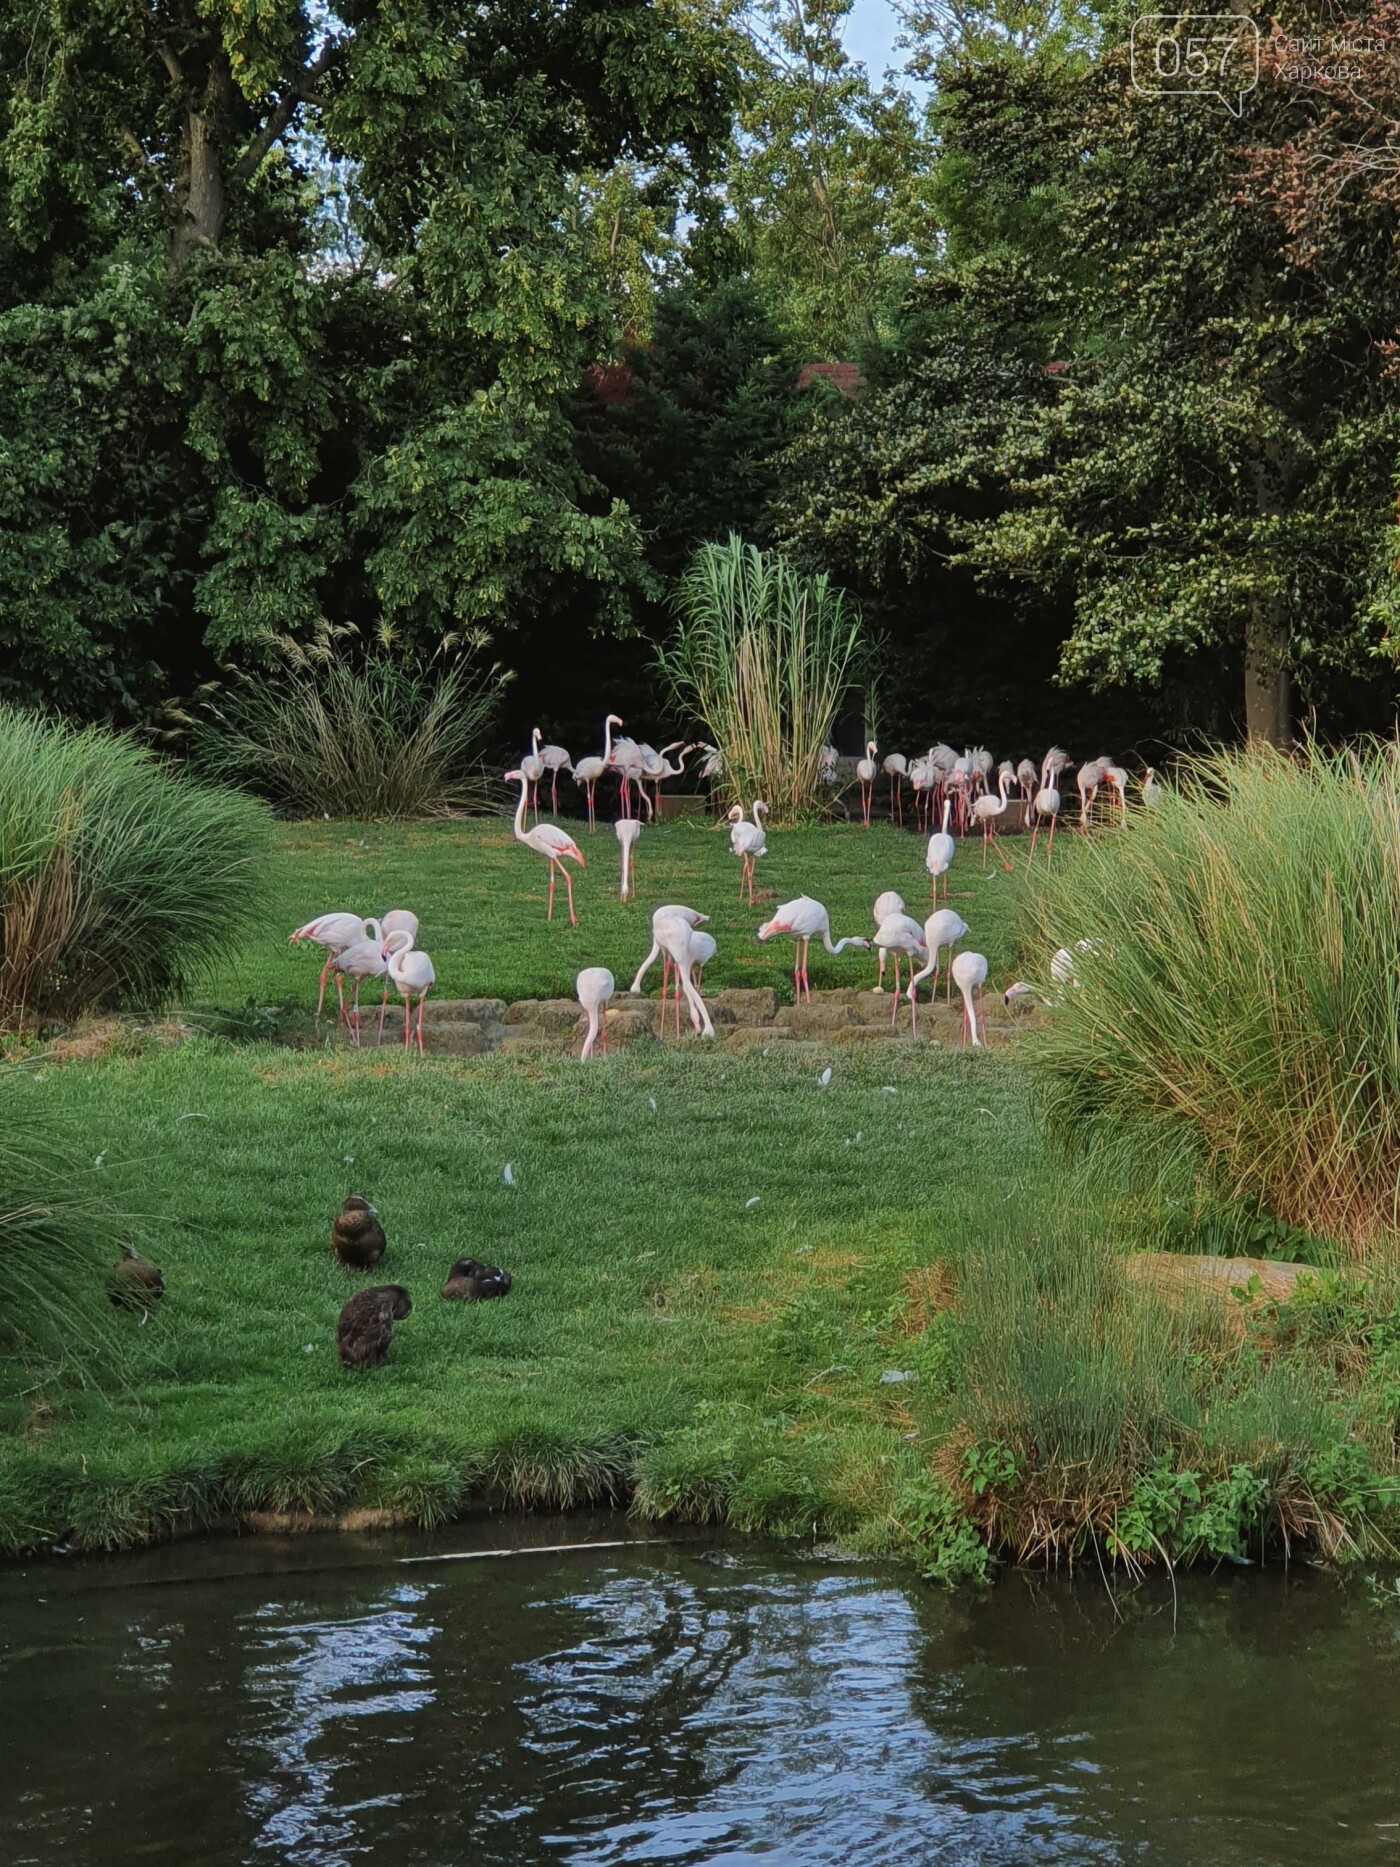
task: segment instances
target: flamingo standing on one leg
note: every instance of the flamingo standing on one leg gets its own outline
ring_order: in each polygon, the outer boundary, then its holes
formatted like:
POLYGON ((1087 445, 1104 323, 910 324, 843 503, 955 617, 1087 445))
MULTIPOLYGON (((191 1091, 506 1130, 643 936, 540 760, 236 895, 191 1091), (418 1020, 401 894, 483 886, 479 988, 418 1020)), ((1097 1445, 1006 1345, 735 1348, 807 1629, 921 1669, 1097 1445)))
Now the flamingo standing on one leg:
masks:
POLYGON ((308 942, 326 949, 328 956, 321 972, 316 1019, 318 1025, 322 1014, 327 978, 337 956, 352 945, 369 939, 382 938, 381 924, 347 912, 336 912, 317 917, 295 930, 289 937, 289 943, 308 942))
POLYGON ((805 996, 810 1003, 811 995, 808 973, 808 955, 812 938, 820 938, 828 953, 837 955, 847 946, 869 949, 870 940, 849 935, 833 945, 827 911, 821 903, 812 898, 804 896, 779 906, 773 917, 757 930, 760 942, 779 934, 791 934, 795 940, 794 980, 797 1002, 805 996))
POLYGON ((565 859, 576 861, 581 868, 586 866, 584 856, 573 840, 560 827, 548 823, 538 824, 528 832, 524 827, 528 782, 523 771, 516 769, 505 774, 505 782, 519 782, 522 788, 514 822, 514 837, 549 860, 550 868, 547 919, 551 921, 557 872, 563 874, 566 884, 571 925, 578 925, 572 897, 571 877, 564 865, 565 859))
MULTIPOLYGON (((928 958, 924 932, 920 924, 903 912, 896 912, 884 918, 875 935, 875 945, 881 950, 882 958, 886 952, 893 953, 895 978, 892 1000, 891 1031, 896 1030, 900 989, 900 962, 903 955, 909 956, 911 975, 916 960, 928 958)), ((916 1014, 911 1004, 911 1035, 915 1027, 916 1014)))
POLYGON ((593 1051, 596 1039, 602 1054, 607 1055, 606 1006, 613 996, 615 989, 614 975, 607 968, 593 967, 579 971, 576 980, 576 995, 588 1018, 588 1025, 579 1060, 586 1060, 593 1051))
POLYGON ((861 787, 863 824, 869 828, 874 784, 876 779, 877 769, 875 758, 879 748, 874 740, 866 744, 866 755, 856 764, 856 776, 861 787))
POLYGON ((632 850, 644 827, 639 820, 625 817, 617 820, 615 830, 621 849, 620 899, 625 902, 629 899, 632 865, 632 850))
POLYGON ((961 994, 964 1002, 963 1031, 965 1043, 970 1029, 973 1047, 982 1047, 973 996, 974 992, 980 997, 988 971, 988 961, 984 955, 969 951, 958 954, 952 963, 951 975, 961 994))
POLYGON ((396 985, 404 1001, 404 1047, 410 1047, 412 999, 417 996, 418 1010, 415 1035, 419 1052, 423 1054, 423 1019, 426 996, 435 981, 435 970, 429 954, 414 946, 413 937, 407 930, 401 929, 388 935, 381 946, 381 956, 387 963, 388 978, 396 985))

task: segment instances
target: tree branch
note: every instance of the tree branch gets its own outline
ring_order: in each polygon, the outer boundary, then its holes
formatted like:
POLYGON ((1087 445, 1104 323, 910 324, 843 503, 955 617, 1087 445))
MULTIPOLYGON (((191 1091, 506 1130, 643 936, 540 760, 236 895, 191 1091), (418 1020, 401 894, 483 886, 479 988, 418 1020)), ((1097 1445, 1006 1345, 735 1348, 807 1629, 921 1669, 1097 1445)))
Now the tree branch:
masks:
POLYGON ((233 178, 240 182, 250 180, 272 148, 286 132, 301 101, 321 101, 315 90, 316 82, 342 50, 344 40, 328 39, 314 60, 289 79, 288 87, 233 168, 233 178))

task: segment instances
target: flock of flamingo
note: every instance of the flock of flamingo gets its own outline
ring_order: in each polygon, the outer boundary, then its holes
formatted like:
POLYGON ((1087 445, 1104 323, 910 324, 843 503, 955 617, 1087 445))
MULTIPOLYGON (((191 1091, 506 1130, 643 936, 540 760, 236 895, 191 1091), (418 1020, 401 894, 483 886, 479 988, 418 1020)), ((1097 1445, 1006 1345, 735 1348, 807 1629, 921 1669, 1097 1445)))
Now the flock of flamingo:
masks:
MULTIPOLYGON (((1032 833, 1028 860, 1033 860, 1040 830, 1046 827, 1048 863, 1063 802, 1062 777, 1074 760, 1053 746, 1037 768, 1029 759, 997 765, 981 747, 959 755, 944 744, 913 760, 891 753, 878 763, 879 745, 872 739, 855 767, 864 824, 869 827, 878 779, 887 778, 889 820, 902 825, 904 784, 912 791, 916 826, 928 837, 924 863, 931 881, 931 914, 921 922, 909 914, 902 896, 887 890, 873 904, 874 938, 851 935, 833 943, 827 910, 808 895, 783 904, 757 931, 759 941, 790 935, 795 942, 794 985, 797 1002, 811 999, 807 957, 814 938, 835 956, 848 947, 878 950, 878 990, 883 991, 887 962, 894 966, 891 1030, 898 1029, 902 964, 907 962, 911 1034, 917 1030, 917 987, 932 975, 936 992, 941 953, 948 950, 947 998, 956 985, 963 1000, 963 1039, 981 1048, 977 1009, 989 968, 984 954, 952 950, 971 930, 955 910, 937 905, 962 836, 981 830, 983 867, 990 849, 1010 869, 995 836, 1017 789, 1032 833)), ((548 775, 555 809, 559 775, 566 772, 585 790, 589 831, 596 831, 596 787, 605 774, 617 776, 620 814, 614 826, 621 854, 620 897, 625 902, 633 891, 634 851, 645 824, 631 812, 635 796, 650 820, 659 809, 661 783, 684 772, 687 755, 705 753, 700 777, 719 777, 723 761, 713 746, 675 742, 659 750, 611 732, 624 721, 610 713, 604 723, 604 753, 573 761, 564 747, 544 743, 537 727, 528 753, 504 780, 519 787, 513 837, 548 861, 547 920, 553 917, 556 881, 563 876, 571 925, 578 925, 568 864, 586 867, 584 854, 567 830, 539 819, 538 788, 548 775)), ((423 1049, 423 1005, 436 977, 431 957, 418 946, 419 919, 407 910, 392 910, 375 920, 339 912, 318 917, 294 931, 289 938, 325 949, 316 1017, 321 1020, 328 974, 335 971, 341 1018, 354 1045, 360 1045, 360 991, 366 979, 384 979, 377 1037, 381 1042, 391 983, 404 1002, 404 1045, 423 1049), (354 980, 352 1003, 346 1008, 345 979, 354 980)), ((717 943, 702 929, 709 916, 683 905, 666 905, 652 915, 652 948, 628 989, 635 996, 654 961, 663 960, 661 1031, 670 997, 678 1035, 683 997, 696 1033, 715 1035, 698 984, 717 943)), ((740 863, 740 897, 754 905, 755 864, 767 853, 766 802, 756 799, 747 818, 740 804, 727 813, 731 850, 740 863)), ((1090 830, 1102 792, 1126 816, 1129 773, 1105 757, 1078 767, 1079 829, 1090 830)), ((588 967, 576 976, 576 995, 588 1019, 581 1057, 607 1051, 606 1007, 617 991, 614 975, 605 967, 588 967)), ((1055 985, 1076 984, 1073 956, 1061 949, 1050 964, 1055 985)), ((1163 790, 1150 767, 1139 782, 1144 805, 1155 807, 1163 790)), ((838 754, 827 745, 820 762, 824 782, 839 783, 838 754)), ((1007 1002, 1038 989, 1019 981, 1004 994, 1007 1002)))

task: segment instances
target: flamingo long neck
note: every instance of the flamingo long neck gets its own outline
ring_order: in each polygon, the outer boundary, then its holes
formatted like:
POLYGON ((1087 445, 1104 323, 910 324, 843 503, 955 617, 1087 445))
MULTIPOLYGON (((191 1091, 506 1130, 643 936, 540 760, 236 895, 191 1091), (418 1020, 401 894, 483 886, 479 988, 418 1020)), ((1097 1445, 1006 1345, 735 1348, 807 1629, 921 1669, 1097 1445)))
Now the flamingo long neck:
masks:
POLYGON ((821 938, 824 946, 829 953, 838 954, 848 945, 852 944, 859 936, 848 936, 834 944, 831 939, 829 927, 821 929, 821 938))
POLYGON ((542 738, 542 734, 541 729, 537 726, 532 733, 532 755, 538 756, 540 743, 542 738))
POLYGON ((629 885, 631 846, 630 840, 624 839, 622 846, 621 897, 626 900, 629 890, 629 885))
POLYGON ((982 1047, 979 1034, 974 1000, 971 988, 964 984, 960 988, 964 1001, 970 1027, 973 1047, 982 1047))
POLYGON ((514 836, 523 842, 527 840, 524 824, 527 802, 528 780, 520 773, 520 780, 521 790, 514 822, 514 836))
POLYGON ((373 918, 367 918, 363 924, 365 938, 381 945, 384 938, 380 921, 373 918))
POLYGON ((588 1008, 588 1023, 586 1039, 583 1049, 584 1056, 591 1054, 599 1032, 600 1012, 600 1004, 595 1000, 588 1008))
POLYGON ((952 806, 952 799, 945 798, 943 805, 941 829, 942 834, 947 835, 952 806))
POLYGON ((604 764, 611 762, 612 752, 611 727, 612 720, 610 715, 605 721, 605 741, 604 764))

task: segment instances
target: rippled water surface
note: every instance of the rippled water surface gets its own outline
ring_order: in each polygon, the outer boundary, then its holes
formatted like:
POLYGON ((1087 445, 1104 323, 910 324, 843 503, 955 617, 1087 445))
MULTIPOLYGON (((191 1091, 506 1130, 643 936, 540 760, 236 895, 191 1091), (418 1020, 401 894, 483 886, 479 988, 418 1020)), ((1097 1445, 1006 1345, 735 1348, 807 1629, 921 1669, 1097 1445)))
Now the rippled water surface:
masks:
MULTIPOLYGON (((692 1543, 408 1564, 401 1557, 474 1546, 462 1529, 431 1542, 404 1538, 187 1543, 136 1558, 0 1571, 0 1862, 76 1867, 91 1863, 571 1863, 963 1864, 1140 1863, 1161 1867, 1362 1863, 1400 1856, 1400 1621, 1326 1575, 1232 1573, 1183 1583, 1174 1631, 1171 1593, 1119 1594, 1008 1575, 985 1598, 947 1597, 882 1568, 805 1561, 763 1546, 692 1543)), ((615 1538, 615 1525, 571 1522, 478 1536, 476 1545, 615 1538)))

